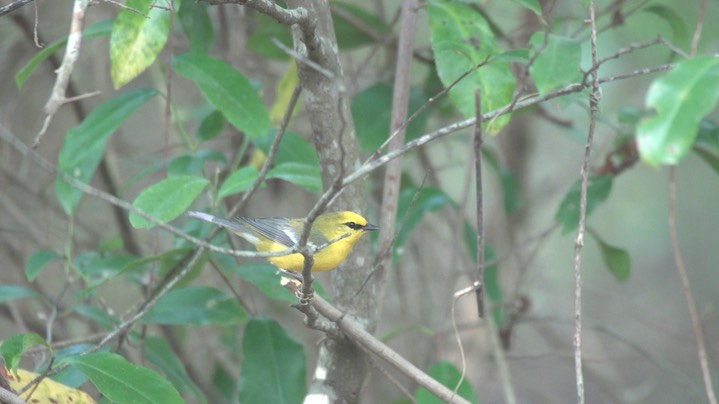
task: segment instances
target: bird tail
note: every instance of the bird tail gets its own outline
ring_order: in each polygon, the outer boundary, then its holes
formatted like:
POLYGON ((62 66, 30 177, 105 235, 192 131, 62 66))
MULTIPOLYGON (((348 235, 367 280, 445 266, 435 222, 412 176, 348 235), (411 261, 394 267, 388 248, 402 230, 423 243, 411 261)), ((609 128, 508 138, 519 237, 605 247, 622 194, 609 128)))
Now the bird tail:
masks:
POLYGON ((191 217, 202 220, 207 222, 216 224, 233 229, 237 230, 240 225, 240 223, 218 217, 207 213, 196 211, 188 211, 187 214, 191 217))
POLYGON ((222 226, 228 229, 234 233, 249 241, 253 244, 255 244, 259 241, 257 237, 253 235, 246 225, 239 221, 221 218, 207 213, 196 211, 188 211, 187 215, 191 217, 222 226))

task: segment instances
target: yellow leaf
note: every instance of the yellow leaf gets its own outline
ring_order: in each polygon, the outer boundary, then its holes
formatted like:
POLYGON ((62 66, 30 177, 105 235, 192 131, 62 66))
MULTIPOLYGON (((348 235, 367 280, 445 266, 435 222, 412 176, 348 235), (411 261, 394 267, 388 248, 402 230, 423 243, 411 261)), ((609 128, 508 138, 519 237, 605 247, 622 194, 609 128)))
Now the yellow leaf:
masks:
POLYGON ((248 165, 255 168, 259 171, 262 167, 267 159, 267 155, 259 148, 255 148, 252 152, 248 161, 248 165))
MULTIPOLYGON (((270 120, 273 125, 277 125, 281 122, 289 103, 293 92, 298 84, 297 68, 295 63, 293 60, 289 65, 287 70, 279 82, 276 91, 276 96, 275 101, 270 110, 270 120)), ((292 112, 293 117, 299 109, 299 101, 292 112)))
MULTIPOLYGON (((96 402, 90 395, 83 391, 71 388, 48 378, 43 378, 35 388, 31 387, 20 395, 21 398, 29 402, 66 404, 95 404, 96 402)), ((4 378, 9 384, 14 391, 19 391, 29 383, 39 376, 39 374, 20 369, 16 373, 4 368, 0 368, 0 378, 4 378)))

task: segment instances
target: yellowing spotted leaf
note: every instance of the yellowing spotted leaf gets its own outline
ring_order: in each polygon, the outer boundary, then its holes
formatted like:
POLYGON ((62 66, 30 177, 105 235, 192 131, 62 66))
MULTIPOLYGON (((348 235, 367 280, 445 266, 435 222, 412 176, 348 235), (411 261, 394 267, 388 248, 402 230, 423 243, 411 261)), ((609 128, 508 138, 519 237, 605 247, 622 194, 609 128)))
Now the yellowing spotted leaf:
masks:
MULTIPOLYGON (((29 403, 45 403, 68 404, 95 404, 96 402, 90 395, 83 391, 71 388, 48 378, 43 378, 39 383, 36 388, 29 388, 19 396, 29 403)), ((36 378, 39 374, 20 369, 16 372, 0 367, 0 378, 5 379, 13 391, 19 391, 36 378)))

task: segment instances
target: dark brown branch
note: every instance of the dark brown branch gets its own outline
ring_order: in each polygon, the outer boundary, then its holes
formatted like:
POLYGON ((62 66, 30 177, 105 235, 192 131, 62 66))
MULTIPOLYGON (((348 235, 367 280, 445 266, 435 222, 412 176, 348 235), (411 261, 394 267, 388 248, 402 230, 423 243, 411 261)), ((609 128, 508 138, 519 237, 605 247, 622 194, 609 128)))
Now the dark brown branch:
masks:
MULTIPOLYGON (((483 194, 482 173, 482 158, 481 149, 483 141, 483 137, 481 105, 481 93, 478 88, 475 92, 475 117, 476 121, 474 135, 473 144, 475 163, 475 181, 476 203, 476 214, 477 272, 477 277, 474 284, 478 311, 478 316, 483 319, 485 314, 484 301, 484 276, 485 268, 484 257, 485 253, 484 226, 483 194)), ((488 321, 494 321, 491 317, 488 321)))
POLYGON ((10 3, 10 4, 0 7, 0 16, 7 14, 33 1, 34 0, 15 0, 15 1, 10 3))

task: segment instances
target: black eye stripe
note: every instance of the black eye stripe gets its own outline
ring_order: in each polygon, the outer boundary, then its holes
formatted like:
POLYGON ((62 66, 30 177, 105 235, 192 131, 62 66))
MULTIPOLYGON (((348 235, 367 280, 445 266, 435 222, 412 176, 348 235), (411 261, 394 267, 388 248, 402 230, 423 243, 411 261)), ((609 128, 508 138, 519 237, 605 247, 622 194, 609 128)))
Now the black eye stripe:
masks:
POLYGON ((346 222, 345 225, 350 228, 354 230, 357 230, 363 228, 363 226, 354 222, 346 222))

